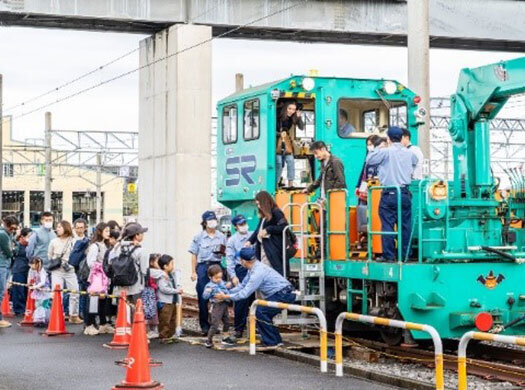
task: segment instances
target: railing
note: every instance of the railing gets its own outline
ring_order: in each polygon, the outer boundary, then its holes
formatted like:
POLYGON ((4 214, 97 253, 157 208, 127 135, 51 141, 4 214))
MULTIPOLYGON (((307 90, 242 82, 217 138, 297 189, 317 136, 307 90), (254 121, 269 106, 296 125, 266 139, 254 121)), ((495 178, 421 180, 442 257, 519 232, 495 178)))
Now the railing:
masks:
POLYGON ((368 229, 367 227, 368 235, 368 258, 371 259, 372 257, 372 235, 379 235, 383 236, 390 235, 397 235, 398 257, 398 262, 401 264, 403 260, 402 251, 402 216, 401 209, 402 205, 401 200, 401 190, 399 186, 373 186, 368 188, 368 199, 371 199, 368 202, 368 229), (395 190, 397 194, 397 232, 393 231, 389 232, 379 231, 372 231, 372 190, 383 190, 387 189, 395 190))
POLYGON ((252 304, 250 308, 249 321, 249 327, 250 355, 256 355, 256 338, 255 333, 256 319, 255 312, 257 306, 263 306, 283 310, 288 310, 316 315, 319 319, 320 327, 320 368, 322 373, 327 372, 327 321, 322 311, 318 308, 285 303, 260 300, 256 299, 252 304))
POLYGON ((436 390, 444 390, 443 359, 443 351, 441 338, 435 328, 431 326, 422 324, 401 321, 378 317, 363 315, 355 313, 344 312, 339 314, 336 320, 335 331, 335 344, 336 376, 343 376, 343 362, 342 339, 342 326, 345 319, 358 322, 366 323, 411 330, 423 331, 429 333, 433 340, 435 353, 435 372, 436 382, 435 384, 436 390))
POLYGON ((492 341, 509 344, 525 346, 525 337, 508 336, 479 332, 470 331, 463 335, 460 341, 458 349, 458 390, 467 390, 467 369, 466 352, 469 341, 472 339, 483 341, 492 341))

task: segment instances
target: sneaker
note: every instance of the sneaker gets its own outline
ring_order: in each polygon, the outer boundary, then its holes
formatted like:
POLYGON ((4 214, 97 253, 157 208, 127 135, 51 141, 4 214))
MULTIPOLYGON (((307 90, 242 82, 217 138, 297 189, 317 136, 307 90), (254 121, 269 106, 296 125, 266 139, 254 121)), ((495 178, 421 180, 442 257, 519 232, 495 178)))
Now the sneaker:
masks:
POLYGON ((207 340, 204 345, 206 348, 211 348, 213 347, 213 343, 207 340))
POLYGON ((160 343, 165 344, 171 344, 175 343, 175 340, 172 338, 168 338, 164 339, 160 339, 160 343))
POLYGON ((159 338, 159 335, 157 331, 149 331, 147 334, 147 338, 150 339, 155 339, 159 338))
POLYGON ((48 325, 44 322, 37 322, 36 324, 35 322, 33 326, 37 328, 46 328, 47 326, 48 325))
POLYGON ((237 341, 234 337, 230 336, 229 336, 222 339, 221 342, 224 345, 230 345, 232 346, 237 344, 237 341))
POLYGON ((78 315, 74 316, 70 316, 69 322, 72 324, 83 324, 83 322, 79 317, 78 315))
POLYGON ((234 337, 237 339, 242 339, 243 337, 243 332, 237 332, 237 330, 234 334, 234 337))
POLYGON ((12 326, 13 325, 9 322, 5 320, 0 320, 0 328, 8 328, 12 326))
POLYGON ((107 324, 99 326, 99 333, 102 334, 114 334, 115 332, 115 331, 114 327, 109 324, 107 324))
POLYGON ((85 328, 83 333, 85 334, 83 335, 93 336, 97 335, 100 333, 98 329, 93 325, 90 325, 85 328))

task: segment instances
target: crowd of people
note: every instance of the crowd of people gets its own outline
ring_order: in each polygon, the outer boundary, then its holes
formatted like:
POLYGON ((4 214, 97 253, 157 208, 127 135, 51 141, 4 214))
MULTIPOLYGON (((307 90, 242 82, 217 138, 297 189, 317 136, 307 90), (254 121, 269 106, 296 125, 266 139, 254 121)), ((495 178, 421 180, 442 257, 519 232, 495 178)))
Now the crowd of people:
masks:
MULTIPOLYGON (((162 343, 173 343, 176 339, 176 305, 182 292, 173 257, 166 254, 149 254, 143 249, 141 244, 148 229, 135 222, 127 224, 121 229, 116 221, 98 223, 89 237, 88 224, 84 219, 76 219, 72 225, 67 221, 59 221, 55 226, 52 212, 42 212, 40 227, 34 230, 27 228, 19 228, 19 222, 15 216, 5 216, 0 232, 0 300, 2 300, 11 274, 11 295, 14 314, 19 317, 25 315, 27 293, 36 301, 33 319, 34 327, 46 327, 49 320, 53 288, 65 289, 62 295, 66 319, 73 324, 84 324, 83 334, 91 336, 114 333, 113 321, 116 313, 117 299, 107 296, 117 297, 124 290, 128 302, 134 303, 142 297, 148 328, 148 338, 159 338, 162 343), (87 293, 80 295, 79 290, 87 293)), ((0 328, 10 327, 11 323, 0 315, 0 328)))
MULTIPOLYGON (((135 303, 139 298, 143 299, 149 338, 159 338, 164 343, 175 342, 177 303, 182 292, 173 258, 165 254, 148 254, 141 245, 147 230, 138 223, 128 223, 122 230, 115 221, 98 224, 89 238, 87 222, 80 218, 72 225, 66 220, 55 224, 50 211, 41 214, 41 226, 34 231, 28 228, 18 229, 18 220, 12 216, 4 218, 0 234, 0 301, 3 297, 8 277, 12 273, 12 282, 29 283, 29 288, 15 283, 11 288, 14 313, 23 316, 27 292, 31 294, 36 304, 34 315, 35 326, 45 326, 49 316, 51 286, 89 292, 85 296, 72 292, 64 295, 65 311, 71 324, 85 324, 84 334, 91 336, 103 333, 113 333, 112 317, 115 313, 115 299, 106 298, 108 294, 116 296, 125 290, 128 302, 135 303)), ((270 301, 290 303, 296 300, 294 289, 286 277, 287 258, 283 258, 283 235, 288 222, 272 196, 267 191, 259 191, 254 200, 260 218, 254 230, 250 230, 245 216, 237 213, 231 221, 235 232, 228 239, 218 228, 218 218, 213 210, 202 213, 200 229, 190 244, 191 264, 191 280, 195 282, 199 305, 199 323, 208 347, 212 347, 214 337, 222 327, 221 343, 231 345, 244 335, 250 305, 257 296, 270 301), (228 308, 232 303, 234 307, 233 333, 228 308)), ((411 146, 409 131, 391 126, 387 132, 388 140, 373 134, 367 140, 367 156, 356 187, 356 194, 361 202, 366 202, 366 189, 362 185, 371 177, 378 177, 384 188, 379 206, 379 213, 384 231, 393 231, 397 220, 397 192, 391 186, 399 187, 402 206, 402 253, 407 255, 411 223, 411 196, 408 186, 413 179, 420 179, 423 156, 419 148, 411 146)), ((324 203, 330 190, 346 188, 343 162, 331 153, 324 142, 316 141, 309 148, 321 164, 318 179, 305 189, 305 194, 320 190, 319 202, 324 203)), ((265 347, 279 346, 282 340, 278 331, 272 324, 273 317, 279 313, 278 309, 259 306, 256 312, 258 329, 265 347)), ((292 104, 284 108, 280 119, 282 127, 301 123, 296 107, 292 104)), ((383 255, 385 261, 395 261, 394 236, 383 235, 383 255)), ((285 137, 280 145, 285 158, 287 145, 285 137)), ((12 325, 0 317, 0 328, 12 325)))

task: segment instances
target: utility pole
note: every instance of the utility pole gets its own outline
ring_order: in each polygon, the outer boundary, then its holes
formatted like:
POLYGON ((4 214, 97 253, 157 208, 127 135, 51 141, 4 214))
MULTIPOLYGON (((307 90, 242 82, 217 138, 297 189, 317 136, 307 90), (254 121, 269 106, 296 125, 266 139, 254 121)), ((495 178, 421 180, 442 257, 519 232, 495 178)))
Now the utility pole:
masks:
POLYGON ((52 157, 51 152, 51 136, 52 120, 52 116, 50 112, 46 112, 45 115, 45 180, 44 203, 44 211, 51 211, 51 194, 52 172, 52 166, 51 161, 52 157))
POLYGON ((0 219, 1 219, 3 212, 3 172, 3 115, 3 76, 4 75, 0 74, 0 219))
POLYGON ((243 74, 239 73, 238 72, 235 76, 235 92, 241 92, 244 88, 244 78, 243 74))
POLYGON ((427 112, 426 118, 424 118, 425 124, 419 127, 418 136, 418 143, 426 160, 430 160, 430 105, 429 70, 429 0, 407 0, 408 18, 407 42, 408 50, 408 87, 421 97, 421 101, 420 106, 424 108, 427 112))
POLYGON ((97 163, 96 172, 96 224, 98 225, 101 221, 101 200, 102 202, 101 193, 101 186, 102 188, 101 179, 101 170, 102 168, 101 153, 97 153, 96 158, 96 165, 97 163))

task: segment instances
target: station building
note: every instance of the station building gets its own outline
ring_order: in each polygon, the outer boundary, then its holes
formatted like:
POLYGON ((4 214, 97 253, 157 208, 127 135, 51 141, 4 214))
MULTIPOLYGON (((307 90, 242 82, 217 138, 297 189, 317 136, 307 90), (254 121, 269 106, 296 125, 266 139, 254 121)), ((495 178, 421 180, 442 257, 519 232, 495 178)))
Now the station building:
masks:
MULTIPOLYGON (((30 142, 14 140, 15 133, 12 118, 8 116, 3 118, 2 124, 3 170, 3 198, 2 215, 16 215, 24 226, 34 227, 39 225, 40 213, 44 211, 45 164, 45 155, 43 147, 30 142)), ((56 220, 64 220, 72 221, 80 217, 85 218, 91 227, 96 224, 96 173, 94 169, 80 167, 68 164, 68 154, 53 149, 52 154, 52 196, 51 205, 56 220)), ((123 198, 125 179, 115 174, 102 172, 102 204, 101 217, 102 221, 113 220, 123 223, 123 198)))

